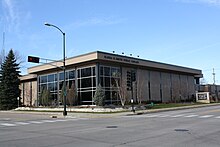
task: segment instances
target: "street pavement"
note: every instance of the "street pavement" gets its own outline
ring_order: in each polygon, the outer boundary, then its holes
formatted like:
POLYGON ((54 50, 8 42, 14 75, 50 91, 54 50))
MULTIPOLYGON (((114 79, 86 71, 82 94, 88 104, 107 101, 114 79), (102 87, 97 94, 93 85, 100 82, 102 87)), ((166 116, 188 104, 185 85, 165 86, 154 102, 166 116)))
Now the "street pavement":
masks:
POLYGON ((212 106, 208 107, 161 112, 149 113, 141 115, 131 115, 127 113, 113 114, 110 115, 106 114, 79 114, 69 113, 67 117, 61 117, 61 113, 43 113, 13 112, 14 111, 6 112, 0 112, 0 147, 7 147, 62 147, 60 146, 69 147, 130 147, 186 147, 220 147, 220 106, 212 106), (52 118, 53 115, 57 115, 57 118, 52 118))

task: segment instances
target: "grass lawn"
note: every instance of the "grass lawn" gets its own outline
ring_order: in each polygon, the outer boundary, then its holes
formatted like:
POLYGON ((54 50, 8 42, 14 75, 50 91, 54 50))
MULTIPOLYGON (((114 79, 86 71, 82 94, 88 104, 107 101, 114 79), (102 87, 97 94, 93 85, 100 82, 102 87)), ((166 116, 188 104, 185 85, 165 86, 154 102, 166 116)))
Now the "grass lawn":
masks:
POLYGON ((165 108, 180 107, 185 106, 200 105, 204 105, 201 103, 170 103, 168 104, 154 104, 152 108, 150 109, 156 109, 165 108))

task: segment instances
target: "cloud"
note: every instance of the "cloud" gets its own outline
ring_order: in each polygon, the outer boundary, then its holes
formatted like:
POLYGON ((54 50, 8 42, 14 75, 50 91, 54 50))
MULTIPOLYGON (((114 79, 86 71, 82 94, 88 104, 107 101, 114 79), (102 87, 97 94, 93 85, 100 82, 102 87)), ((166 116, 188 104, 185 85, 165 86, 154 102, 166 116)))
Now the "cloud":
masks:
POLYGON ((14 0, 2 0, 2 7, 1 5, 3 12, 2 10, 3 14, 1 17, 1 21, 3 26, 4 26, 4 30, 10 32, 19 32, 19 28, 20 28, 22 23, 26 22, 30 17, 30 13, 26 12, 21 8, 18 6, 22 6, 17 4, 19 4, 18 1, 14 0))
POLYGON ((122 23, 126 21, 126 19, 120 18, 110 17, 100 18, 96 17, 93 17, 89 18, 85 20, 80 20, 76 21, 69 25, 65 27, 67 28, 71 28, 73 27, 75 28, 89 26, 105 25, 114 25, 122 23))
POLYGON ((16 28, 18 28, 19 24, 19 17, 18 13, 15 12, 17 11, 15 7, 14 1, 10 0, 2 0, 3 15, 2 18, 4 24, 3 24, 5 28, 3 29, 6 29, 8 31, 12 31, 16 28))
POLYGON ((206 4, 216 6, 220 6, 220 0, 175 0, 176 2, 189 3, 203 4, 206 4))

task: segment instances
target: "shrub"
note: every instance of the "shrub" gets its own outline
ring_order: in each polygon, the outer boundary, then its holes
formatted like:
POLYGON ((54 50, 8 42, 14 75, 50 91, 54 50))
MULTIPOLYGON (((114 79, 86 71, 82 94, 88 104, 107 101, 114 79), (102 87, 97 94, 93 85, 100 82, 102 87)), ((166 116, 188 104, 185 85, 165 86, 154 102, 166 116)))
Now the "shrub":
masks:
POLYGON ((100 84, 99 84, 96 90, 95 94, 93 98, 93 103, 94 101, 95 105, 100 106, 104 106, 105 102, 105 93, 100 84))

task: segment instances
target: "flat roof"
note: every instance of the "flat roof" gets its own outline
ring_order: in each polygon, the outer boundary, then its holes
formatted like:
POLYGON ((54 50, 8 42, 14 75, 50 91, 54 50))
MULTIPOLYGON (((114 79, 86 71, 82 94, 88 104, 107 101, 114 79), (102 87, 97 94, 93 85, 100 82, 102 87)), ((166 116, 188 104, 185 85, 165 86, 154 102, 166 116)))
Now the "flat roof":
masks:
MULTIPOLYGON (((100 51, 94 51, 96 52, 92 52, 85 54, 69 58, 66 59, 66 66, 70 66, 75 65, 82 63, 98 61, 102 61, 110 63, 114 63, 123 64, 129 66, 133 66, 140 67, 149 68, 157 70, 163 70, 168 71, 179 72, 189 74, 200 77, 202 77, 202 72, 201 70, 185 67, 169 64, 158 62, 148 60, 132 57, 110 53, 108 53, 100 51)), ((40 72, 49 70, 58 69, 56 66, 62 67, 63 64, 61 59, 59 61, 47 63, 41 65, 35 66, 28 68, 28 73, 31 74, 36 74, 40 72)))

